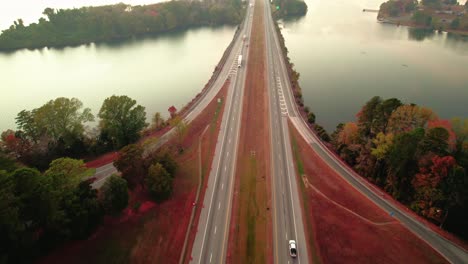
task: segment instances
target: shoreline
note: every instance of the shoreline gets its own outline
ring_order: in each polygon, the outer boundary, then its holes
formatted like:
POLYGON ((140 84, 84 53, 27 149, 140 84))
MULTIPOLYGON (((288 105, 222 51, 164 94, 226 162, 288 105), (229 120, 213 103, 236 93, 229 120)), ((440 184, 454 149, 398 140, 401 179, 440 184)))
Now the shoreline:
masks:
POLYGON ((386 24, 390 24, 398 26, 403 26, 415 29, 422 29, 435 31, 433 32, 442 32, 460 35, 468 37, 468 31, 460 30, 445 29, 441 31, 440 31, 436 29, 431 30, 431 27, 421 26, 410 23, 403 21, 393 21, 387 18, 377 18, 377 22, 379 23, 386 24))

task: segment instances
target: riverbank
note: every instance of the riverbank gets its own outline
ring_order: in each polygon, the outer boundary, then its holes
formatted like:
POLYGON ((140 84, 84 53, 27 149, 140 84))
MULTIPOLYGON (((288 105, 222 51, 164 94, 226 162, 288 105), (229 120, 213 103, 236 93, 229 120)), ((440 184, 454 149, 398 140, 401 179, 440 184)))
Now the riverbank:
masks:
POLYGON ((381 4, 377 18, 379 22, 384 23, 394 24, 398 26, 402 25, 415 28, 431 30, 436 30, 440 32, 446 32, 464 35, 468 35, 468 16, 467 12, 468 8, 467 4, 464 6, 457 3, 451 4, 446 2, 442 3, 437 1, 433 2, 418 3, 416 0, 390 0, 381 4))

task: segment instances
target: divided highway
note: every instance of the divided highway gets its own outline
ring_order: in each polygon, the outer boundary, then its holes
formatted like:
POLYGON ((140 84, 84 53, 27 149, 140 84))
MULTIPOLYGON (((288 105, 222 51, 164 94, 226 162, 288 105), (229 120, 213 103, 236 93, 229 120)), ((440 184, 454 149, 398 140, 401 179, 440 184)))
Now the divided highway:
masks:
POLYGON ((278 45, 275 39, 274 23, 271 14, 269 1, 266 0, 264 6, 266 50, 269 101, 270 105, 270 121, 271 141, 272 151, 271 155, 272 165, 272 195, 273 201, 274 263, 309 263, 308 252, 305 236, 301 205, 299 198, 299 192, 288 127, 288 115, 296 116, 293 111, 289 112, 284 97, 289 95, 283 90, 287 87, 285 83, 287 79, 282 78, 280 65, 283 62, 279 60, 278 45), (298 254, 296 258, 292 258, 289 254, 288 247, 289 240, 295 240, 298 254))
MULTIPOLYGON (((434 249, 447 259, 450 263, 468 263, 468 252, 462 248, 449 241, 438 234, 418 221, 412 216, 393 204, 393 203, 382 198, 374 189, 369 187, 361 178, 333 155, 321 142, 317 137, 309 128, 303 119, 301 118, 294 100, 285 62, 280 46, 277 34, 274 28, 274 22, 268 13, 267 26, 267 31, 269 35, 268 62, 270 68, 269 73, 275 76, 276 80, 270 77, 269 79, 272 84, 270 90, 275 88, 274 82, 277 82, 278 93, 272 92, 273 102, 278 95, 282 113, 287 115, 299 132, 321 158, 342 177, 354 187, 383 210, 393 213, 393 217, 397 219, 413 233, 427 243, 434 249)), ((286 137, 287 132, 277 132, 279 127, 272 127, 272 132, 274 136, 281 139, 282 134, 286 150, 290 149, 286 137)), ((301 240, 298 240, 299 251, 299 255, 306 249, 301 247, 301 240)), ((283 131, 287 131, 287 125, 284 129, 286 118, 282 118, 283 131)), ((298 201, 293 200, 293 208, 298 207, 298 201)), ((281 195, 277 190, 276 195, 276 200, 281 195)), ((281 227, 274 232, 284 232, 281 227)), ((298 189, 294 190, 295 180, 293 184, 293 192, 297 193, 298 189)), ((296 221, 301 218, 296 212, 296 221)), ((282 166, 287 166, 285 161, 282 166)), ((273 144, 278 141, 273 140, 272 144, 273 144)), ((276 263, 287 263, 283 261, 276 263)), ((293 162, 288 158, 288 162, 293 162)), ((279 237, 278 241, 283 241, 279 237)), ((273 116, 277 115, 273 112, 273 116)))
POLYGON ((249 7, 246 14, 246 18, 241 26, 241 30, 238 39, 242 39, 245 34, 246 40, 242 42, 242 46, 237 49, 237 56, 242 55, 243 59, 241 68, 236 60, 232 61, 231 76, 231 82, 226 99, 225 104, 220 131, 218 137, 215 153, 208 180, 208 184, 203 201, 202 208, 197 231, 191 255, 191 263, 205 264, 212 263, 225 263, 231 211, 233 186, 235 175, 235 170, 237 158, 237 151, 242 111, 244 88, 247 69, 248 53, 247 45, 251 34, 253 8, 249 7))
MULTIPOLYGON (((244 20, 243 24, 240 25, 241 29, 237 31, 232 48, 221 70, 216 79, 211 86, 192 107, 188 110, 188 114, 185 116, 184 121, 189 123, 195 119, 206 107, 214 98, 222 88, 225 82, 235 71, 233 64, 237 64, 237 59, 240 52, 244 48, 242 37, 246 31, 246 27, 245 27, 247 20, 244 20)), ((104 183, 107 178, 113 174, 118 172, 111 162, 96 169, 96 174, 92 177, 96 179, 91 186, 96 189, 100 188, 104 183)), ((169 140, 176 131, 172 129, 167 132, 152 146, 145 150, 148 152, 157 149, 169 140)), ((252 12, 249 9, 248 12, 252 12)))

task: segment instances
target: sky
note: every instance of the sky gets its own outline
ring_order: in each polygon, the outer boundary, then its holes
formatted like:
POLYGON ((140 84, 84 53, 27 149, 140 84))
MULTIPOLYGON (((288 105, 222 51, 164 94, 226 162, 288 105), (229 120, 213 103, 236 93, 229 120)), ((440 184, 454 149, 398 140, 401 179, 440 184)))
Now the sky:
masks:
POLYGON ((150 4, 165 1, 163 0, 6 0, 1 1, 6 3, 2 3, 0 10, 0 31, 8 28, 12 25, 14 21, 20 18, 24 21, 25 24, 29 24, 37 21, 42 15, 43 10, 48 7, 53 8, 70 8, 86 6, 96 6, 120 3, 121 2, 132 5, 139 5, 150 4))

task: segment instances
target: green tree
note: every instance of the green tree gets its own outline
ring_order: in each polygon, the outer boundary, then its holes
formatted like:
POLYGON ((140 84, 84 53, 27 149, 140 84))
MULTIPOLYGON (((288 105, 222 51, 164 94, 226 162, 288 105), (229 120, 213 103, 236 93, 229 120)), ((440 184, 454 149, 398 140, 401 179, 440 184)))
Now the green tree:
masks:
POLYGON ((100 124, 101 129, 106 132, 116 148, 122 147, 139 139, 141 130, 147 126, 145 109, 142 105, 137 105, 136 101, 126 96, 114 96, 116 95, 106 98, 100 110, 98 115, 101 119, 100 124))
POLYGON ((311 124, 315 124, 316 118, 315 114, 313 112, 309 112, 308 115, 308 122, 311 124))
POLYGON ((134 187, 138 184, 143 184, 145 173, 146 175, 146 168, 144 164, 143 153, 143 148, 137 144, 133 144, 125 147, 120 151, 118 157, 114 162, 114 166, 122 173, 122 177, 127 181, 130 188, 134 187))
POLYGON ((448 131, 444 128, 440 127, 436 127, 427 130, 425 134, 423 139, 422 139, 418 148, 420 153, 423 154, 431 152, 439 156, 444 156, 448 154, 448 143, 449 135, 448 131))
POLYGON ((40 129, 45 131, 51 137, 54 142, 63 141, 66 147, 70 147, 78 138, 82 137, 84 130, 84 123, 87 122, 94 121, 94 117, 89 108, 85 108, 81 113, 80 110, 83 106, 82 102, 75 98, 70 99, 61 97, 50 101, 41 107, 35 110, 34 115, 34 121, 40 129))
POLYGON ((458 29, 460 26, 460 20, 458 17, 453 20, 452 21, 450 25, 450 28, 453 29, 458 29))
POLYGON ((177 116, 171 120, 171 124, 174 128, 175 130, 175 134, 177 139, 177 143, 179 148, 179 151, 183 151, 183 147, 182 145, 185 138, 187 134, 189 129, 188 124, 179 116, 177 116))
POLYGON ((87 168, 83 160, 79 160, 68 158, 60 158, 51 162, 49 169, 45 173, 45 175, 61 175, 65 179, 61 179, 62 187, 76 187, 83 180, 87 177, 91 175, 92 170, 87 168))
POLYGON ((113 214, 117 214, 127 207, 129 198, 127 185, 127 181, 121 177, 117 175, 113 175, 108 178, 104 184, 101 189, 102 195, 102 203, 104 207, 107 212, 113 214))
POLYGON ((417 152, 419 143, 424 136, 424 131, 421 127, 413 131, 399 134, 394 136, 393 144, 388 151, 387 162, 389 169, 389 174, 387 178, 387 184, 386 188, 392 195, 392 196, 401 201, 408 201, 412 198, 413 190, 411 184, 412 178, 415 174, 418 168, 417 163, 417 152))
POLYGON ((172 192, 172 185, 173 179, 171 176, 161 164, 157 163, 149 168, 147 176, 145 180, 147 188, 152 196, 156 201, 160 201, 164 200, 168 198, 172 192))

